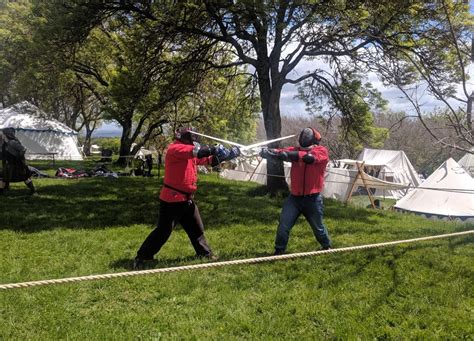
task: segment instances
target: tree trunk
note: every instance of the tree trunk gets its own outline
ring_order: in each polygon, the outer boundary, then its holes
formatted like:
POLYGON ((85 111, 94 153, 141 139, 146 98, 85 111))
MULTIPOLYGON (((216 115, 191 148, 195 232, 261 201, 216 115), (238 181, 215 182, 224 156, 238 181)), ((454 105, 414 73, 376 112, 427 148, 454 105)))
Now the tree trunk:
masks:
POLYGON ((89 124, 85 124, 86 133, 85 136, 83 147, 83 152, 86 156, 90 156, 91 154, 90 150, 91 148, 91 139, 93 131, 94 130, 90 129, 90 125, 89 124))
MULTIPOLYGON (((281 130, 280 101, 282 86, 277 84, 271 85, 268 71, 258 72, 258 76, 261 104, 266 134, 267 139, 273 139, 281 137, 281 130)), ((282 161, 273 159, 267 159, 267 188, 270 193, 274 194, 280 191, 289 189, 284 177, 284 169, 282 161)), ((279 141, 267 146, 271 148, 278 148, 280 145, 279 141)))
POLYGON ((130 121, 124 122, 120 122, 121 125, 123 130, 122 131, 120 149, 119 154, 119 158, 116 163, 117 163, 117 165, 125 167, 127 164, 127 160, 131 152, 131 147, 133 142, 131 136, 132 127, 132 123, 131 120, 130 121))

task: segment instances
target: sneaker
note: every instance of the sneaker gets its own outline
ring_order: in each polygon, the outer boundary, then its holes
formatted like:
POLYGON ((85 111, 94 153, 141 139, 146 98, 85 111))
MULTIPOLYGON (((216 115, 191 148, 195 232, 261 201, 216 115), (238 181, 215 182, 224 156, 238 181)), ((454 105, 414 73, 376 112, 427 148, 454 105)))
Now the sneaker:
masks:
POLYGON ((330 246, 325 246, 320 249, 322 250, 329 250, 333 248, 330 246))

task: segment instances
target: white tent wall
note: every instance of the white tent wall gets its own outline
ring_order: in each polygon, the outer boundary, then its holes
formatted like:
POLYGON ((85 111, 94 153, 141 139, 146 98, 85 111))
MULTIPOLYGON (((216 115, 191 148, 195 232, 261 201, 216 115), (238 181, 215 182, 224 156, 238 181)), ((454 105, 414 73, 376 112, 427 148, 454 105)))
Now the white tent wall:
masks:
MULTIPOLYGON (((350 169, 327 167, 325 175, 325 184, 323 192, 323 196, 327 198, 332 198, 344 202, 346 202, 351 194, 351 190, 356 191, 358 187, 366 187, 372 189, 373 187, 377 191, 387 192, 389 191, 400 190, 406 192, 410 184, 405 184, 389 182, 383 180, 369 175, 362 170, 364 169, 350 169)), ((353 161, 358 163, 360 168, 362 166, 363 162, 353 161)))
POLYGON ((10 127, 15 128, 17 137, 27 150, 26 158, 31 159, 45 159, 52 158, 53 154, 55 159, 62 160, 83 160, 83 157, 78 146, 77 133, 73 130, 58 121, 49 119, 44 119, 47 115, 35 106, 27 102, 22 102, 10 107, 0 110, 0 129, 10 127))
POLYGON ((425 215, 429 217, 447 218, 448 219, 456 218, 470 221, 474 221, 474 179, 456 162, 451 158, 446 161, 422 183, 420 187, 413 190, 395 204, 395 208, 404 211, 412 212, 425 215))
POLYGON ((27 150, 26 153, 26 159, 30 159, 31 154, 38 154, 36 155, 44 154, 48 154, 49 152, 48 150, 29 137, 28 136, 25 131, 19 130, 16 131, 16 136, 27 150))
POLYGON ((329 167, 326 171, 325 176, 325 182, 323 192, 323 197, 335 199, 339 201, 346 202, 349 196, 351 191, 352 185, 357 175, 357 171, 351 171, 347 169, 329 167))
MULTIPOLYGON (((381 150, 364 148, 356 160, 365 162, 364 167, 370 169, 370 167, 376 168, 380 168, 380 172, 377 176, 379 179, 391 182, 409 185, 415 187, 421 183, 421 179, 404 152, 396 150, 381 150)), ((406 194, 406 190, 382 190, 378 189, 374 195, 381 197, 386 197, 398 199, 402 198, 406 194)), ((369 171, 368 175, 373 175, 369 171)))
POLYGON ((78 147, 77 136, 55 132, 47 131, 41 132, 30 130, 25 131, 23 130, 18 130, 17 135, 20 141, 22 142, 22 136, 25 136, 47 150, 50 155, 45 155, 42 153, 27 151, 27 158, 31 160, 34 159, 48 159, 52 157, 51 153, 54 153, 54 158, 57 160, 83 160, 83 157, 78 147))
MULTIPOLYGON (((230 180, 249 181, 255 182, 266 186, 267 176, 267 171, 266 162, 265 158, 260 161, 257 159, 248 159, 240 158, 236 160, 236 167, 233 169, 224 169, 219 176, 230 180)), ((287 162, 284 162, 285 178, 287 183, 290 184, 290 177, 291 163, 287 162)))

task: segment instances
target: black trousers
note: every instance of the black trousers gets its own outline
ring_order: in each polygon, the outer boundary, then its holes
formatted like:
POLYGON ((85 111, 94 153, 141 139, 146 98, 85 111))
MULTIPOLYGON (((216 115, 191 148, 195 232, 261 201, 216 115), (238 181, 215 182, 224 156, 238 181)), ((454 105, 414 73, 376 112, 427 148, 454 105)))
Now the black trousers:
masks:
POLYGON ((138 258, 146 260, 152 259, 155 254, 159 252, 161 248, 169 238, 173 229, 178 222, 182 225, 190 240, 198 256, 207 256, 213 254, 204 235, 204 228, 197 205, 191 200, 184 202, 171 203, 160 200, 160 211, 158 225, 147 237, 140 248, 137 253, 138 258))

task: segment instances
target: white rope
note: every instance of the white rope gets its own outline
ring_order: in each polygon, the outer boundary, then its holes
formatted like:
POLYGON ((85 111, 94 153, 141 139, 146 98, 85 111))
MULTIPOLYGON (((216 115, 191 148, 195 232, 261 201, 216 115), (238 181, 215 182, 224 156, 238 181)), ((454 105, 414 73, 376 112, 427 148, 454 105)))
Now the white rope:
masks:
POLYGON ((376 248, 401 244, 404 243, 411 243, 466 235, 474 233, 474 230, 467 231, 410 239, 356 246, 333 249, 289 254, 274 256, 226 261, 173 267, 128 272, 114 273, 55 279, 6 284, 0 285, 0 289, 7 290, 7 289, 24 288, 38 286, 69 283, 95 280, 127 277, 163 273, 219 267, 230 265, 255 264, 277 260, 282 260, 336 253, 376 248))

